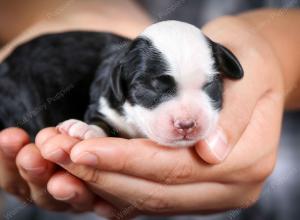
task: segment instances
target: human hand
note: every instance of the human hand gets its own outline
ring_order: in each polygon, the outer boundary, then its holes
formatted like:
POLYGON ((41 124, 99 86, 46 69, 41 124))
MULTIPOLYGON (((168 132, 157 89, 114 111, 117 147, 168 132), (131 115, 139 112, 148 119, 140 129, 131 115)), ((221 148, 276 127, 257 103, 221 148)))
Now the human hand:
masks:
POLYGON ((83 212, 96 210, 99 215, 107 216, 116 209, 111 205, 104 201, 99 197, 90 192, 82 181, 76 178, 65 171, 59 170, 57 166, 43 158, 34 144, 29 144, 29 138, 26 132, 18 128, 9 128, 0 132, 0 187, 5 191, 11 193, 26 202, 31 203, 48 210, 57 211, 64 211, 83 212))
POLYGON ((232 18, 223 18, 203 29, 212 39, 223 44, 233 51, 241 62, 245 72, 245 78, 238 82, 225 81, 224 106, 220 116, 220 127, 227 140, 218 151, 222 153, 221 157, 213 151, 221 145, 215 143, 211 149, 213 141, 200 142, 194 149, 171 149, 162 147, 148 140, 140 139, 127 140, 123 139, 107 138, 93 139, 80 142, 73 138, 59 133, 54 129, 48 129, 41 132, 36 143, 45 158, 59 164, 74 175, 87 182, 95 193, 103 194, 104 192, 124 202, 123 211, 111 215, 122 215, 134 210, 142 213, 161 214, 205 213, 214 212, 252 205, 258 197, 265 179, 269 176, 275 164, 277 147, 280 131, 284 100, 283 77, 279 64, 267 42, 257 34, 249 31, 249 26, 243 22, 232 18), (207 163, 217 163, 224 162, 213 166, 207 163), (56 156, 52 152, 61 152, 56 156), (216 30, 223 30, 216 35, 216 30), (42 143, 39 139, 48 140, 42 143))
POLYGON ((34 145, 29 143, 29 138, 26 132, 18 128, 10 128, 0 132, 0 185, 1 189, 14 195, 29 203, 33 203, 48 210, 61 211, 66 210, 80 212, 92 210, 93 208, 95 198, 90 191, 86 188, 82 182, 66 172, 62 171, 57 171, 57 166, 41 157, 39 151, 34 145), (55 200, 47 191, 47 184, 49 180, 50 182, 49 188, 57 192, 55 200), (68 188, 62 188, 61 185, 68 185, 68 188))

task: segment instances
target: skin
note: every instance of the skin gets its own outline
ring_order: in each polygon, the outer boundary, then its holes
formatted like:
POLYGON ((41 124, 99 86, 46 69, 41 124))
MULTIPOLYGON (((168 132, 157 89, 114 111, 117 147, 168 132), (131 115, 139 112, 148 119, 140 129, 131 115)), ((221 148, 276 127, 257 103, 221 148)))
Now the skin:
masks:
MULTIPOLYGON (((286 58, 297 57, 298 51, 292 45, 297 45, 293 38, 287 40, 290 50, 280 50, 281 41, 273 39, 274 32, 280 35, 279 39, 286 39, 300 34, 293 30, 293 34, 285 35, 287 26, 279 23, 290 21, 289 26, 298 19, 299 11, 289 12, 289 16, 281 17, 277 22, 270 22, 263 28, 252 28, 259 26, 263 20, 268 20, 274 11, 265 11, 245 14, 235 18, 229 17, 221 18, 210 23, 203 29, 208 36, 230 48, 237 56, 245 69, 246 77, 239 83, 225 81, 225 103, 220 120, 220 128, 226 135, 229 148, 235 147, 223 163, 213 166, 203 162, 216 163, 222 162, 212 153, 206 143, 200 143, 193 149, 186 149, 172 150, 158 146, 148 140, 139 139, 133 140, 111 139, 111 138, 82 141, 60 134, 53 127, 41 131, 36 140, 36 146, 32 144, 25 146, 19 154, 20 160, 35 151, 37 158, 44 162, 39 152, 47 159, 58 163, 72 174, 87 182, 93 192, 109 201, 114 207, 101 202, 94 208, 98 213, 106 216, 115 217, 121 215, 125 217, 139 213, 162 214, 204 213, 213 212, 239 207, 246 207, 252 204, 258 197, 264 180, 271 172, 275 163, 282 114, 284 107, 296 109, 300 106, 292 106, 299 92, 296 82, 299 78, 299 69, 297 62, 289 62, 286 58), (87 152, 96 156, 96 163, 86 159, 87 152), (276 23, 276 28, 266 27, 276 23), (268 63, 263 59, 268 56, 268 63), (36 147, 41 151, 36 151, 36 147)), ((55 197, 62 197, 66 196, 54 185, 65 184, 66 176, 55 173, 48 183, 48 191, 55 197)), ((85 196, 89 192, 78 183, 76 189, 86 190, 85 196)), ((20 149, 24 143, 25 138, 20 138, 20 149)), ((14 137, 17 131, 10 131, 14 137)), ((17 146, 11 142, 8 138, 8 143, 17 146)))

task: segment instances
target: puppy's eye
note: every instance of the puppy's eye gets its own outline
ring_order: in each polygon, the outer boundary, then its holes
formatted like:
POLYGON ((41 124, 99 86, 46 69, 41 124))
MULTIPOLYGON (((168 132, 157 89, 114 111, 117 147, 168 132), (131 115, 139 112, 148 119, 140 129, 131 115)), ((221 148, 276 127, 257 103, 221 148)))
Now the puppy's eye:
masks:
POLYGON ((212 86, 214 81, 208 81, 210 82, 206 82, 202 87, 203 91, 204 90, 210 89, 208 88, 212 86))
POLYGON ((172 86, 174 85, 174 81, 173 77, 172 77, 168 75, 162 75, 160 76, 154 77, 151 81, 151 85, 155 88, 159 88, 161 89, 172 86))
POLYGON ((213 80, 208 82, 203 85, 202 89, 210 98, 214 103, 215 104, 215 108, 218 109, 221 107, 222 101, 222 97, 223 89, 222 80, 220 79, 215 79, 213 80))
POLYGON ((210 81, 204 84, 202 88, 202 90, 210 96, 213 94, 215 94, 220 89, 219 87, 219 83, 217 81, 213 80, 211 81, 210 81))

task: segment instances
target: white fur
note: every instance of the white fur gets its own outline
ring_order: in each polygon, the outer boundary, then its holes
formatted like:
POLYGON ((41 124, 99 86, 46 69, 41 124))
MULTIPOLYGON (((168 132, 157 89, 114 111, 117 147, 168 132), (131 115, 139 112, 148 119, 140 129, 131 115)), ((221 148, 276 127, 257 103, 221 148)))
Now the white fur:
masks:
POLYGON ((140 35, 150 39, 156 48, 161 52, 168 63, 170 68, 169 74, 175 78, 181 89, 194 88, 201 88, 201 85, 208 79, 216 74, 213 68, 214 61, 212 57, 211 50, 207 42, 205 37, 200 30, 200 29, 194 26, 183 22, 175 21, 163 21, 150 26, 140 35))
POLYGON ((122 134, 124 134, 131 137, 139 137, 141 136, 139 131, 131 119, 127 119, 119 114, 117 111, 109 107, 107 100, 103 97, 101 97, 99 101, 99 108, 100 106, 99 112, 101 112, 105 116, 109 123, 122 134))

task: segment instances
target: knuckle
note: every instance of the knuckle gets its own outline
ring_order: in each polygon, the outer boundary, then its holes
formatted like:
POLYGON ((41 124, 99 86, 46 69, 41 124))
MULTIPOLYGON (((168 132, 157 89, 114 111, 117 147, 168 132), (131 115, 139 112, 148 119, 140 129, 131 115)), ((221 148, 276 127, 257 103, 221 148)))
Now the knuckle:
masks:
MULTIPOLYGON (((161 171, 159 174, 155 172, 155 173, 151 173, 149 174, 150 178, 154 178, 166 184, 170 184, 179 183, 185 181, 192 175, 193 171, 193 167, 190 163, 186 162, 178 161, 172 161, 172 163, 165 163, 165 167, 161 171)), ((164 152, 157 150, 159 151, 155 151, 150 157, 150 161, 167 161, 166 157, 164 152)), ((153 172, 156 170, 154 168, 153 172)))
POLYGON ((99 183, 101 181, 100 174, 96 169, 87 168, 82 166, 78 167, 76 167, 75 171, 74 175, 80 178, 84 181, 91 183, 99 183))
POLYGON ((57 143, 61 143, 57 141, 60 136, 61 136, 59 133, 59 135, 52 137, 45 141, 43 145, 40 149, 41 152, 43 156, 48 156, 46 155, 50 152, 52 152, 52 150, 58 148, 58 147, 57 143))
POLYGON ((192 168, 191 164, 185 163, 175 163, 177 164, 174 168, 173 167, 169 173, 168 172, 165 178, 165 183, 167 184, 171 184, 180 183, 184 181, 186 182, 188 178, 192 175, 193 171, 193 166, 192 168))

